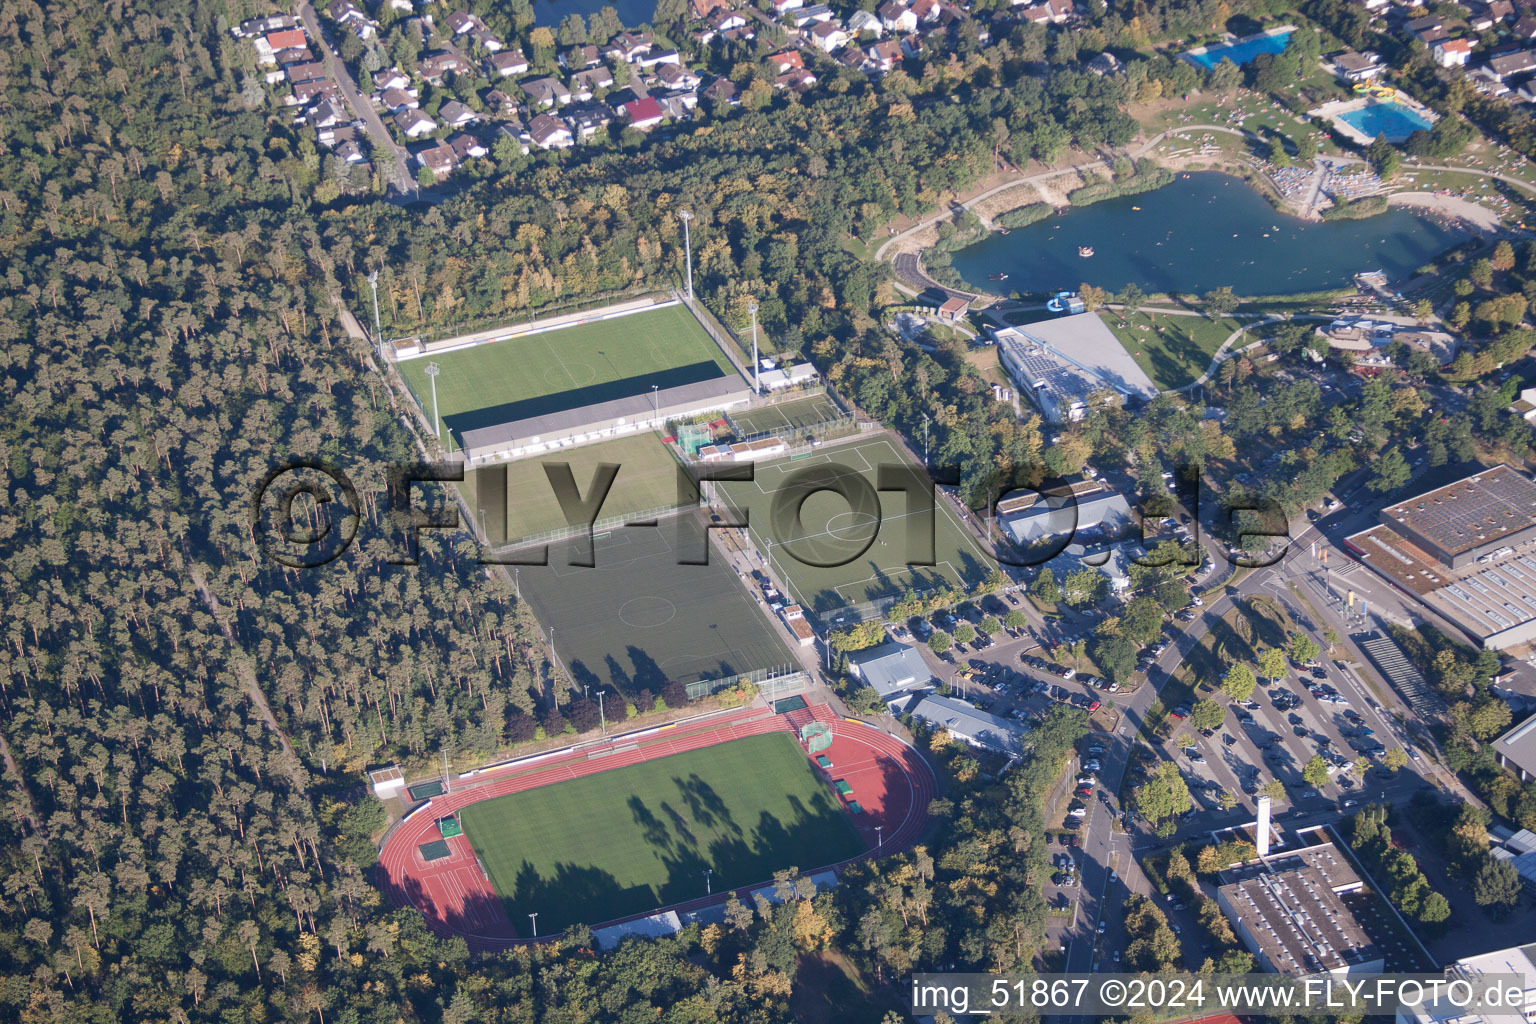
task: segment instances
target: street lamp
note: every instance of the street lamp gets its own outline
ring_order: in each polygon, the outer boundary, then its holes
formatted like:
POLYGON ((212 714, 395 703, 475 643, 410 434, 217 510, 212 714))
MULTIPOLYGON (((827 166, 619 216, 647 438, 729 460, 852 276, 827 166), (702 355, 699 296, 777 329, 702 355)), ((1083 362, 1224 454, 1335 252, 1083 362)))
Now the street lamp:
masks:
POLYGON ((878 825, 876 826, 877 838, 877 850, 883 847, 883 826, 878 825))
POLYGON ((606 721, 604 707, 604 692, 600 690, 597 696, 598 697, 600 712, 600 720, 602 731, 606 736, 606 721))
POLYGON ((529 915, 531 922, 532 937, 537 938, 536 919, 538 915, 538 912, 531 912, 529 915))
POLYGON ((685 263, 688 299, 691 304, 694 299, 691 266, 691 238, 689 226, 693 216, 689 210, 683 210, 678 213, 684 227, 685 237, 685 263))
POLYGON ((424 371, 430 380, 433 405, 433 420, 435 435, 441 441, 441 426, 436 389, 436 379, 441 371, 438 364, 434 362, 427 364, 424 371))
POLYGON ((751 317, 753 345, 753 387, 755 395, 760 395, 760 365, 758 351, 757 313, 759 308, 757 302, 753 301, 749 303, 748 310, 751 317))
POLYGON ((703 873, 706 883, 706 895, 712 895, 712 888, 711 879, 712 869, 706 868, 703 873))
POLYGON ((659 428, 659 385, 651 385, 651 389, 653 397, 653 420, 659 428))

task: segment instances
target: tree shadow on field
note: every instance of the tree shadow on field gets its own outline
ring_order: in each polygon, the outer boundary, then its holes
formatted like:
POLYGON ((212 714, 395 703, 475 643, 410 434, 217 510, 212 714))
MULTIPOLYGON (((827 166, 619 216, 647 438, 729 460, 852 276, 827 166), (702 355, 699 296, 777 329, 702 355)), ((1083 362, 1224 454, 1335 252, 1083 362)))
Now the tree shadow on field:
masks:
POLYGON ((634 645, 628 645, 626 649, 626 655, 634 666, 631 682, 637 688, 647 688, 657 693, 667 681, 667 677, 658 664, 646 651, 634 645))
POLYGON ((559 862, 551 876, 541 876, 531 863, 524 861, 518 871, 512 893, 504 897, 509 917, 515 922, 526 922, 530 913, 539 914, 538 930, 542 934, 552 934, 578 922, 605 921, 652 909, 657 905, 655 895, 649 886, 624 886, 609 872, 589 866, 559 862))
POLYGON ((632 795, 627 801, 635 823, 641 828, 644 840, 650 845, 668 848, 672 845, 673 839, 665 824, 650 811, 638 795, 632 795))
POLYGON ((739 836, 743 830, 734 820, 728 807, 711 786, 694 773, 685 780, 674 777, 673 782, 678 788, 693 819, 706 828, 715 828, 717 823, 739 836))

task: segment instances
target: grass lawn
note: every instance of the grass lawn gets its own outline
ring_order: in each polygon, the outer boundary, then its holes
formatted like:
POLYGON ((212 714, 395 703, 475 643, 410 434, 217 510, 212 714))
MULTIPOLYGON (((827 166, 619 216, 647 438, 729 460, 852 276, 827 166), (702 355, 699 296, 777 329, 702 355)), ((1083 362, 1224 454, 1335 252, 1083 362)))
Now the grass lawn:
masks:
POLYGON ((557 454, 488 467, 475 472, 477 479, 489 473, 505 473, 507 501, 505 535, 510 542, 567 525, 544 468, 547 463, 567 463, 580 494, 587 495, 598 463, 612 463, 621 467, 598 514, 599 520, 678 504, 677 482, 680 465, 654 431, 636 435, 571 449, 557 454))
POLYGON ((1241 325, 1237 320, 1147 313, 1128 314, 1106 311, 1101 317, 1149 377, 1162 389, 1172 389, 1192 383, 1208 369, 1212 358, 1222 343, 1241 325))
POLYGON ((744 434, 778 433, 793 444, 797 433, 832 421, 849 419, 845 414, 825 392, 732 414, 730 418, 744 434))
POLYGON ((769 880, 775 870, 795 866, 807 871, 857 855, 864 848, 844 810, 791 735, 778 733, 748 738, 469 805, 460 814, 465 832, 503 900, 514 925, 520 927, 536 911, 541 933, 553 933, 576 923, 598 923, 704 895, 704 869, 710 868, 715 892, 769 880))
POLYGON ((901 597, 908 589, 922 591, 976 584, 997 565, 964 528, 946 496, 934 494, 932 565, 907 565, 908 553, 926 558, 919 520, 907 509, 906 495, 899 490, 877 491, 878 513, 854 509, 841 494, 824 490, 813 494, 801 504, 799 522, 774 523, 774 503, 801 471, 819 469, 826 475, 834 466, 852 470, 876 490, 880 466, 904 467, 911 465, 890 439, 880 437, 757 465, 754 481, 715 484, 730 505, 748 512, 753 542, 760 553, 771 554, 771 565, 797 602, 820 613, 884 597, 901 597), (867 540, 869 546, 849 560, 867 540))
POLYGON ((649 392, 653 384, 670 387, 735 373, 730 361, 682 304, 601 321, 587 323, 400 362, 396 365, 429 418, 432 414, 431 383, 424 370, 433 362, 441 368, 436 384, 439 415, 453 431, 537 416, 649 392))

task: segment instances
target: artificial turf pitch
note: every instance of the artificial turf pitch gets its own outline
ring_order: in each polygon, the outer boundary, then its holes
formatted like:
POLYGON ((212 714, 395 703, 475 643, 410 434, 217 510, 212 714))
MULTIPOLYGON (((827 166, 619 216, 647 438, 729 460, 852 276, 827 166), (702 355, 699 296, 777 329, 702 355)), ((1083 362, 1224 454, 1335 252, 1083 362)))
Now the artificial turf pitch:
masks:
POLYGON ((775 871, 792 866, 808 871, 858 855, 864 848, 848 817, 790 734, 774 733, 734 741, 468 805, 459 812, 465 831, 516 927, 537 912, 540 934, 637 914, 705 895, 704 871, 711 868, 713 892, 769 881, 775 871))
POLYGON ((429 418, 432 414, 432 388, 424 369, 433 362, 441 368, 435 384, 439 415, 454 432, 480 425, 477 413, 488 413, 492 422, 507 422, 650 392, 651 382, 669 387, 689 380, 672 380, 670 376, 689 369, 688 377, 701 379, 735 373, 733 365, 685 307, 679 304, 600 321, 561 328, 398 362, 397 367, 429 418), (702 365, 712 363, 718 372, 702 365))
POLYGON ((906 565, 908 530, 920 528, 901 491, 879 491, 880 521, 860 520, 841 494, 819 491, 801 504, 799 524, 787 524, 788 533, 773 522, 774 499, 802 470, 837 465, 854 471, 877 490, 879 466, 912 466, 889 438, 878 436, 856 443, 827 445, 818 451, 756 465, 754 480, 715 484, 733 510, 748 512, 752 541, 760 553, 771 554, 771 568, 789 588, 790 596, 804 607, 826 615, 851 604, 901 596, 908 590, 925 592, 940 588, 974 586, 998 565, 963 526, 946 496, 934 493, 933 565, 906 565), (843 559, 872 535, 868 548, 849 562, 843 559), (795 558, 795 550, 807 552, 810 558, 795 558))

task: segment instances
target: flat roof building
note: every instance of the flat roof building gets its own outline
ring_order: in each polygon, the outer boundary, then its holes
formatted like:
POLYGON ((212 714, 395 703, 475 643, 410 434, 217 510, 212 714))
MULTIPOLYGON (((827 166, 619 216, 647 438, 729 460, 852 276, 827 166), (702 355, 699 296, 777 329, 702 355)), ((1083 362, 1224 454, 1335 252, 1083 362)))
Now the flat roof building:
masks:
POLYGON ((1523 1008, 1513 1008, 1500 1012, 1469 1010, 1443 1003, 1402 1009, 1397 1013, 1396 1024, 1536 1024, 1536 944, 1497 950, 1460 959, 1446 966, 1446 977, 1473 980, 1486 976, 1514 976, 1524 979, 1524 993, 1523 1008))
POLYGON ((1134 519, 1128 501, 1119 493, 1098 493, 1085 498, 1078 498, 1076 506, 1053 507, 1041 501, 1021 511, 1000 517, 1000 525, 1017 546, 1026 547, 1069 534, 1079 543, 1087 544, 1113 539, 1122 535, 1133 525, 1134 519))
POLYGON ((848 657, 849 672, 855 678, 872 687, 882 698, 889 699, 894 695, 930 686, 933 682, 933 674, 919 652, 913 647, 893 641, 888 641, 867 649, 850 653, 848 657))
POLYGON ((1493 745, 1495 754, 1500 764, 1518 772, 1522 783, 1536 777, 1536 716, 1532 716, 1496 740, 1493 745))
POLYGON ((1240 939, 1266 971, 1296 976, 1379 972, 1386 958, 1345 900, 1347 895, 1364 891, 1363 882, 1332 844, 1326 842, 1247 862, 1222 873, 1223 884, 1218 888, 1218 902, 1240 939))
POLYGON ((1061 424, 1082 419, 1088 396, 1108 390, 1124 399, 1148 400, 1157 394, 1157 388, 1096 313, 1083 313, 1006 329, 995 333, 1001 362, 1022 393, 1028 394, 1049 420, 1061 424))
POLYGON ((1536 639, 1536 550, 1529 547, 1536 539, 1536 483, 1508 466, 1498 465, 1381 510, 1379 525, 1349 537, 1343 542, 1365 565, 1448 619, 1487 649, 1502 649, 1536 639))
POLYGON ((930 695, 921 699, 911 711, 913 716, 934 728, 975 747, 1009 755, 1019 755, 1022 751, 1022 737, 1030 730, 1022 724, 982 711, 963 701, 936 695, 930 695))

